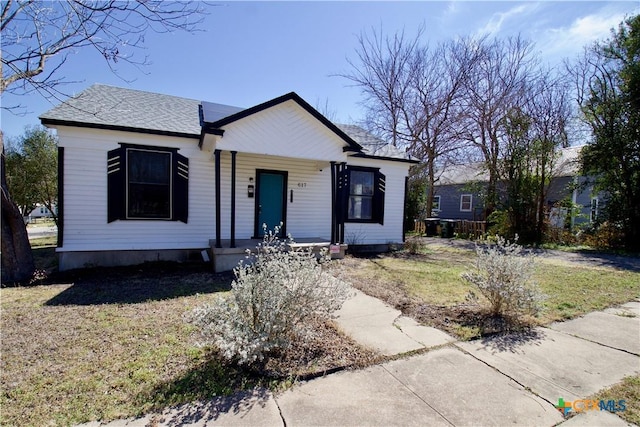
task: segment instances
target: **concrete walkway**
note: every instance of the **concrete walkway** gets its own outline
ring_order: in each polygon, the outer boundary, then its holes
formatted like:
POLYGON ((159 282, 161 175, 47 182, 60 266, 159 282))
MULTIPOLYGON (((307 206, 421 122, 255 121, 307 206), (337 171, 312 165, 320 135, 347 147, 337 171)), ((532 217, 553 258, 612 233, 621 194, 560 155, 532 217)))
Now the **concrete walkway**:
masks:
MULTIPOLYGON (((566 421, 554 405, 562 398, 567 401, 583 398, 620 381, 623 377, 640 373, 640 302, 635 301, 618 308, 589 314, 581 318, 536 329, 525 335, 511 335, 467 342, 454 343, 451 337, 436 329, 421 326, 380 301, 358 292, 339 312, 338 324, 360 342, 387 355, 399 355, 417 350, 425 350, 416 355, 355 371, 344 371, 298 384, 279 395, 261 389, 228 397, 185 405, 139 419, 114 421, 110 426, 158 425, 171 426, 241 425, 280 426, 320 425, 423 426, 519 425, 538 426, 627 425, 622 419, 611 413, 596 411, 585 412, 566 421)), ((86 425, 99 426, 98 421, 86 425)))
POLYGON ((386 356, 393 356, 422 349, 435 347, 456 341, 451 336, 435 328, 420 325, 414 320, 408 317, 402 316, 400 311, 384 303, 378 299, 367 295, 355 289, 355 295, 344 303, 342 308, 337 314, 337 322, 343 331, 361 344, 376 350, 386 356))

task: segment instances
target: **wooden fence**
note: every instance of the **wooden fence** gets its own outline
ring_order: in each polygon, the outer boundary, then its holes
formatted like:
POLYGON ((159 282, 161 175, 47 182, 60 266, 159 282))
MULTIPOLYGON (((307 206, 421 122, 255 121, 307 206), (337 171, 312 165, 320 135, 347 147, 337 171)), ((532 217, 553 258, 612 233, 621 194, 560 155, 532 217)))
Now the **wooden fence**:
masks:
MULTIPOLYGON (((457 236, 475 240, 483 237, 486 233, 487 221, 456 220, 454 226, 454 232, 457 236)), ((414 232, 418 235, 423 235, 427 234, 427 230, 426 221, 415 219, 414 222, 414 232)), ((441 235, 441 226, 438 225, 436 234, 441 235)))
POLYGON ((469 239, 473 239, 473 240, 481 238, 486 234, 486 221, 480 221, 458 220, 454 228, 454 232, 459 236, 465 236, 469 239))

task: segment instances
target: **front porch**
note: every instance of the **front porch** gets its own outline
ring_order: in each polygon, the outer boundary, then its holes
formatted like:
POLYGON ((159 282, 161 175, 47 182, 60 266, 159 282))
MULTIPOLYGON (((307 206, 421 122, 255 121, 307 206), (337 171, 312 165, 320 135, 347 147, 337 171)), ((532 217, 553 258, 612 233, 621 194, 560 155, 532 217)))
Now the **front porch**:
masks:
MULTIPOLYGON (((236 267, 240 261, 246 258, 249 252, 255 253, 258 245, 263 239, 243 239, 235 240, 235 245, 231 246, 231 240, 221 240, 221 247, 216 247, 216 240, 212 239, 208 242, 211 248, 213 268, 215 273, 229 271, 236 267)), ((328 241, 318 237, 312 238, 301 238, 288 245, 291 250, 305 250, 311 248, 314 253, 318 253, 323 249, 329 250, 332 259, 340 259, 344 258, 348 245, 344 244, 339 244, 333 245, 328 241)))

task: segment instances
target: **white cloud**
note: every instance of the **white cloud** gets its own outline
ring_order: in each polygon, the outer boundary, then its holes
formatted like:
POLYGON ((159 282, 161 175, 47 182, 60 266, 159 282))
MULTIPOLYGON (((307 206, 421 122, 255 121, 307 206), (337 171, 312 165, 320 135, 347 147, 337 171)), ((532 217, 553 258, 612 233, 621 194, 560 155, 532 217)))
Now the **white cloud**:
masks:
POLYGON ((459 12, 459 2, 456 0, 451 0, 453 1, 449 1, 447 8, 445 12, 446 15, 454 15, 459 12))
POLYGON ((506 21, 514 17, 531 11, 536 6, 531 4, 521 4, 523 5, 516 6, 505 12, 501 12, 495 13, 490 17, 488 22, 481 28, 477 31, 477 35, 481 36, 486 35, 493 35, 499 32, 502 28, 506 21))
POLYGON ((569 26, 548 29, 538 42, 538 46, 542 49, 544 56, 571 56, 577 53, 585 46, 599 40, 605 40, 611 36, 611 28, 616 29, 625 17, 625 13, 606 10, 602 10, 596 13, 576 18, 569 26))

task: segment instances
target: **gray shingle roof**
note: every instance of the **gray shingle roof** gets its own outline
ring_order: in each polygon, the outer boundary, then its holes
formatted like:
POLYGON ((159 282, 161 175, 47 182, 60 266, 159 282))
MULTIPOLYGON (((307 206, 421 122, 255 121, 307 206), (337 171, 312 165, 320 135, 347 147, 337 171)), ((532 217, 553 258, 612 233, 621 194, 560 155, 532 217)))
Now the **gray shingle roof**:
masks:
MULTIPOLYGON (((476 181, 485 182, 489 180, 489 174, 483 162, 460 165, 450 165, 444 168, 441 172, 438 184, 440 185, 463 184, 476 181)), ((558 156, 555 160, 553 170, 553 175, 557 177, 566 176, 575 176, 579 174, 579 155, 583 146, 574 146, 561 149, 558 156)))
POLYGON ((356 125, 336 124, 339 128, 359 144, 363 147, 364 154, 371 156, 383 157, 397 159, 408 160, 412 160, 411 156, 404 151, 388 143, 362 128, 356 125))
POLYGON ((50 110, 40 116, 43 123, 54 121, 151 130, 171 133, 199 135, 201 130, 198 111, 200 101, 185 98, 117 87, 99 84, 95 84, 82 92, 50 110))
MULTIPOLYGON (((163 133, 199 137, 202 130, 201 118, 205 123, 213 123, 244 110, 243 108, 161 94, 99 84, 95 84, 80 93, 41 115, 40 119, 45 124, 63 124, 81 126, 142 130, 152 133, 163 133), (202 119, 200 115, 200 106, 202 110, 202 119)), ((413 160, 405 152, 385 142, 358 126, 352 125, 336 124, 336 126, 363 147, 362 154, 370 156, 404 160, 413 160)))

